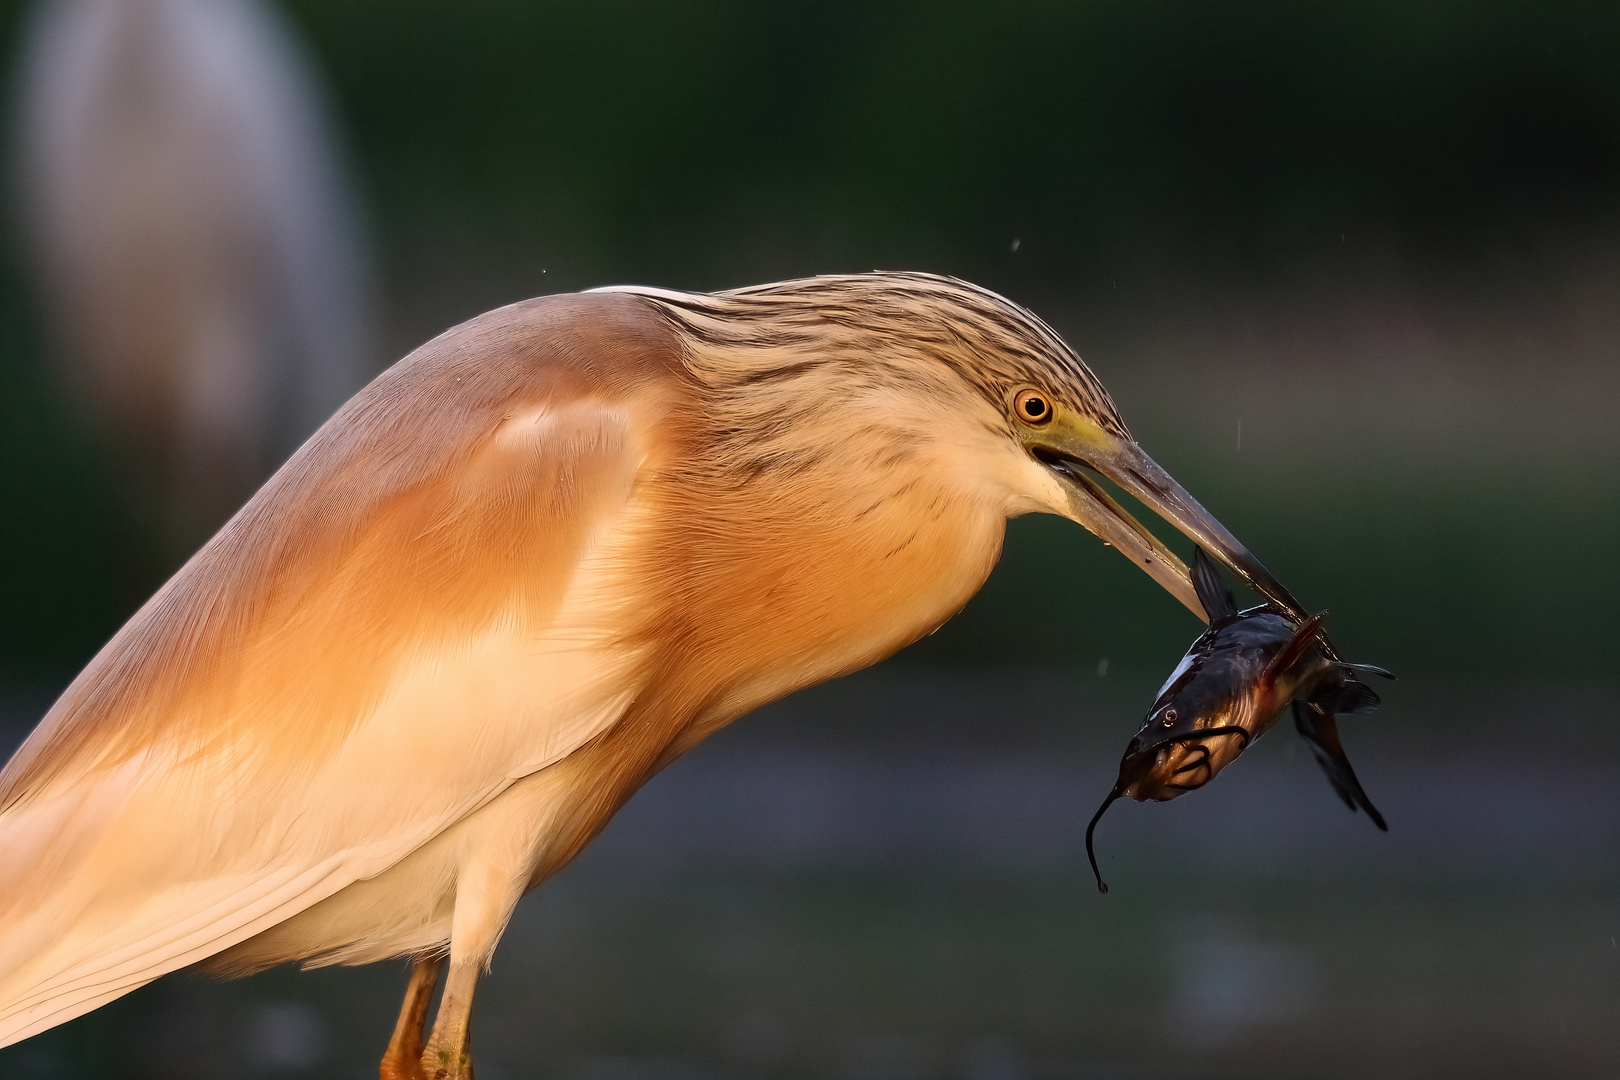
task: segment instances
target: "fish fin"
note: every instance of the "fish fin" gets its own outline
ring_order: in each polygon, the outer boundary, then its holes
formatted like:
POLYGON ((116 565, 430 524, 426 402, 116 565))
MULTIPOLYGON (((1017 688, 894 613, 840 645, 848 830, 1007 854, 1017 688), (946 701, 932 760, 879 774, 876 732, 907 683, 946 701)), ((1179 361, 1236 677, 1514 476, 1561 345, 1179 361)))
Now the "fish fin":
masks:
POLYGON ((1085 836, 1085 842, 1089 861, 1097 882, 1099 892, 1105 894, 1110 890, 1101 877, 1094 851, 1093 840, 1094 831, 1101 818, 1114 801, 1121 797, 1122 789, 1117 783, 1105 799, 1089 823, 1085 836))
POLYGON ((1302 659, 1306 652, 1316 641, 1326 611, 1309 617, 1296 629, 1293 635, 1268 665, 1261 677, 1263 685, 1269 686, 1302 659))
POLYGON ((1387 825, 1362 788, 1342 747, 1333 713, 1306 702, 1297 701, 1292 704, 1296 728, 1311 748, 1314 756, 1335 790, 1351 810, 1363 809, 1380 830, 1388 831, 1387 825))
POLYGON ((1396 676, 1386 669, 1375 665, 1365 664, 1342 664, 1357 675, 1371 674, 1392 681, 1396 680, 1396 676))
POLYGON ((1382 703, 1380 697, 1366 684, 1352 680, 1341 685, 1314 699, 1313 703, 1321 706, 1328 712, 1341 715, 1370 713, 1382 703))
POLYGON ((1211 623, 1237 615, 1238 610, 1231 590, 1202 548, 1198 547, 1195 551, 1190 577, 1197 596, 1211 623))

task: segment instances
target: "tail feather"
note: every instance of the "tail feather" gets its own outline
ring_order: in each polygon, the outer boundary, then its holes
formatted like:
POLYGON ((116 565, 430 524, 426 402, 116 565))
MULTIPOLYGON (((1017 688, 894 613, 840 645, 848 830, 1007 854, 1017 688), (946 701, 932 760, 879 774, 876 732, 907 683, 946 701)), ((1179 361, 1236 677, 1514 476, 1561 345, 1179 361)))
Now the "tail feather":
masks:
POLYGON ((62 904, 60 895, 48 897, 7 931, 19 940, 46 941, 45 947, 14 966, 0 982, 0 1048, 76 1017, 166 974, 187 966, 247 938, 340 890, 354 879, 338 857, 323 865, 301 871, 289 868, 263 874, 197 882, 156 895, 132 911, 111 903, 82 905, 62 904))

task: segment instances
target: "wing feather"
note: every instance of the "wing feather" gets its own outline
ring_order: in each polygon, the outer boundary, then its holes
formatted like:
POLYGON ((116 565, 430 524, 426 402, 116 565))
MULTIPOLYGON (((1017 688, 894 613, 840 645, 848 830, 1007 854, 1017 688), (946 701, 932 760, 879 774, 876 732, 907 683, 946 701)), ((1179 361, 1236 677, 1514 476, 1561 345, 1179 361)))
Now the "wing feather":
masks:
POLYGON ((671 408, 670 346, 658 321, 630 297, 563 297, 528 303, 486 315, 417 351, 353 400, 95 657, 0 776, 0 1046, 67 1019, 163 974, 227 948, 388 867, 528 773, 554 762, 605 730, 635 697, 639 657, 620 632, 618 617, 635 606, 618 571, 638 513, 637 480, 668 450, 659 433, 671 408))

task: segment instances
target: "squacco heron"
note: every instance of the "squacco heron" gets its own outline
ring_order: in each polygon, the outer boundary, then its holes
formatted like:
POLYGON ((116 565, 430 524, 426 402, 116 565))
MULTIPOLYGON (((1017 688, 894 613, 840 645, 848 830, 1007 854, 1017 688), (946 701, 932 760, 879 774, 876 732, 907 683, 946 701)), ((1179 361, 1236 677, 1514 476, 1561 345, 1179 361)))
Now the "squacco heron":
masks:
POLYGON ((1300 608, 1238 541, 1135 445, 1103 386, 1053 331, 1028 311, 986 290, 945 277, 888 273, 808 279, 708 295, 625 287, 527 301, 483 315, 422 346, 355 396, 128 622, 69 687, 0 776, 0 1046, 45 1030, 183 966, 236 975, 295 960, 311 965, 416 958, 405 1002, 381 1069, 383 1078, 471 1077, 469 1015, 475 987, 519 898, 567 864, 647 779, 732 719, 794 690, 871 664, 940 626, 981 586, 998 557, 1007 517, 1034 511, 1067 516, 1104 539, 1202 618, 1186 566, 1105 491, 1096 476, 1109 478, 1275 601, 1300 608), (443 964, 445 989, 425 1048, 422 1022, 443 964))

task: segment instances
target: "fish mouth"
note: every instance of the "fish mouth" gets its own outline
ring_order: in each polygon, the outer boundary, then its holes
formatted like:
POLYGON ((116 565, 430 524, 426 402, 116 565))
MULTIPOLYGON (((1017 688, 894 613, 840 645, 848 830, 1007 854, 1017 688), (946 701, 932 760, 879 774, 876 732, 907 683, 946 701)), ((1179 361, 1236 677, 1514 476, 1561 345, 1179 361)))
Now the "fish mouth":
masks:
POLYGON ((1284 585, 1223 525, 1134 442, 1092 431, 1075 432, 1080 438, 1069 437, 1057 426, 1029 448, 1031 453, 1058 477, 1068 497, 1068 515, 1131 560, 1203 621, 1210 621, 1193 587, 1188 567, 1102 487, 1092 472, 1111 481, 1164 519, 1260 594, 1299 620, 1307 613, 1284 585))
POLYGON ((1162 786, 1185 792, 1204 786, 1213 776, 1208 747, 1202 742, 1196 742, 1188 746, 1186 754, 1162 786))
MULTIPOLYGON (((1238 749, 1226 763, 1246 750, 1252 741, 1253 734, 1244 726, 1232 724, 1169 735, 1141 748, 1133 757, 1136 762, 1151 762, 1138 778, 1121 786, 1121 793, 1135 801, 1168 801, 1208 784, 1217 773, 1208 741, 1235 735, 1239 739, 1238 749)), ((1133 770, 1129 761, 1122 766, 1122 775, 1133 770)))

